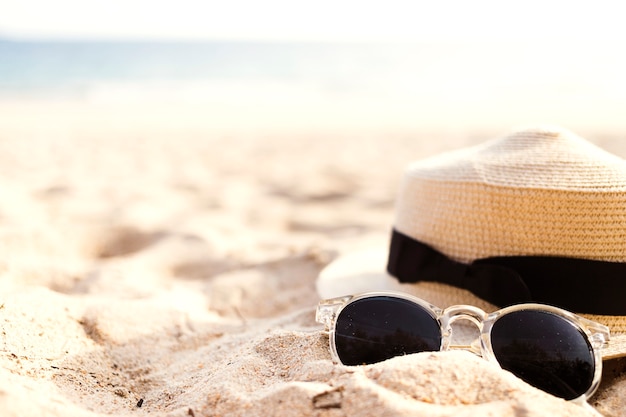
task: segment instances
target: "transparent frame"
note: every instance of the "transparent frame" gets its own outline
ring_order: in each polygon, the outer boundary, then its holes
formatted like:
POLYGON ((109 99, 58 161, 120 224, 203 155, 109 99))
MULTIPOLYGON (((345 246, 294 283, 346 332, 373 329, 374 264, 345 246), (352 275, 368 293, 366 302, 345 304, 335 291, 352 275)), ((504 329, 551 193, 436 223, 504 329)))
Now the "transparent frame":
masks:
POLYGON ((342 363, 338 355, 335 343, 335 337, 336 319, 345 307, 355 301, 370 297, 387 296, 407 300, 420 306, 430 313, 440 325, 442 339, 440 351, 459 349, 468 350, 499 366, 491 344, 491 331, 498 318, 515 311, 530 310, 549 312, 561 317, 580 330, 586 337, 593 350, 594 364, 594 374, 592 383, 588 390, 580 396, 569 401, 582 404, 588 406, 587 401, 596 391, 600 383, 602 372, 602 362, 601 349, 607 345, 610 335, 608 327, 554 306, 534 303, 518 304, 488 313, 477 307, 466 305, 456 305, 443 309, 433 305, 424 300, 409 294, 388 291, 386 292, 371 292, 328 299, 319 302, 316 312, 316 321, 324 325, 329 334, 329 341, 332 360, 336 363, 342 363), (476 326, 480 332, 479 345, 452 345, 452 324, 459 320, 468 320, 476 326))

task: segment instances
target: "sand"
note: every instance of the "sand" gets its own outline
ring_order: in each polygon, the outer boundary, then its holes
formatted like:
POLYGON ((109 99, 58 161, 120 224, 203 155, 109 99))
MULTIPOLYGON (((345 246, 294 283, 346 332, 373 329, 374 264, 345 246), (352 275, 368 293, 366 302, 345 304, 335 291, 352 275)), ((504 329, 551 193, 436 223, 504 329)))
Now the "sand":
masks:
MULTIPOLYGON (((123 108, 109 114, 80 103, 2 103, 0 138, 0 410, 2 416, 291 416, 591 416, 592 410, 552 397, 468 352, 422 353, 361 367, 346 367, 331 363, 327 337, 313 319, 316 305, 315 279, 320 270, 338 255, 366 245, 386 243, 391 225, 397 184, 408 161, 483 140, 491 133, 443 132, 216 132, 198 123, 164 123, 159 114, 133 123, 123 108)), ((612 367, 591 404, 606 416, 624 416, 626 378, 612 367)), ((600 134, 590 139, 626 157, 621 136, 600 134)))

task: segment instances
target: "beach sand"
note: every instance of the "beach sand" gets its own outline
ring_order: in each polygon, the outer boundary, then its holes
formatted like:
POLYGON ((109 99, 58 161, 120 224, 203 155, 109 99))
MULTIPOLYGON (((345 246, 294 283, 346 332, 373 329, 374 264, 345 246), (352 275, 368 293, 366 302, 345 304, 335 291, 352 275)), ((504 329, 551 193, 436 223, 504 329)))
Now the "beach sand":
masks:
MULTIPOLYGON (((80 103, 1 103, 0 135, 0 416, 17 416, 330 416, 591 416, 591 411, 534 389, 508 373, 467 352, 425 353, 396 358, 370 366, 346 367, 331 363, 327 337, 313 319, 316 305, 315 279, 320 270, 337 256, 357 248, 388 242, 398 182, 408 161, 481 141, 506 132, 485 129, 485 135, 460 131, 424 132, 217 132, 182 117, 168 124, 158 108, 150 116, 133 120, 130 108, 107 113, 80 103)), ((612 366, 591 404, 608 417, 625 414, 626 377, 612 366)), ((622 137, 600 134, 586 137, 621 156, 626 156, 622 137)))

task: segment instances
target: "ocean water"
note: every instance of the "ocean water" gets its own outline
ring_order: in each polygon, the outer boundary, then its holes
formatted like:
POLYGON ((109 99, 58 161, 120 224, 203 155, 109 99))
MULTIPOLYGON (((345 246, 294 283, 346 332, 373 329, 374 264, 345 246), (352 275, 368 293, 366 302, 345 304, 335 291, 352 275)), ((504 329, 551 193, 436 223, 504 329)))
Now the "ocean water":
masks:
POLYGON ((407 43, 385 44, 229 42, 178 42, 24 41, 0 40, 0 99, 25 98, 76 98, 100 102, 123 101, 178 102, 204 103, 246 114, 267 112, 276 117, 281 114, 329 120, 348 120, 352 125, 376 120, 377 125, 408 126, 432 124, 483 125, 498 119, 505 124, 544 122, 596 125, 626 126, 623 116, 626 106, 626 60, 621 53, 621 44, 557 44, 501 43, 496 41, 488 43, 407 43))
POLYGON ((29 42, 0 41, 0 93, 81 93, 101 83, 196 83, 216 81, 244 81, 298 83, 339 90, 356 86, 366 88, 383 81, 391 81, 394 76, 405 76, 418 69, 422 63, 415 57, 422 56, 424 61, 429 60, 423 54, 428 52, 428 47, 417 53, 418 46, 403 45, 285 43, 201 42, 29 42))

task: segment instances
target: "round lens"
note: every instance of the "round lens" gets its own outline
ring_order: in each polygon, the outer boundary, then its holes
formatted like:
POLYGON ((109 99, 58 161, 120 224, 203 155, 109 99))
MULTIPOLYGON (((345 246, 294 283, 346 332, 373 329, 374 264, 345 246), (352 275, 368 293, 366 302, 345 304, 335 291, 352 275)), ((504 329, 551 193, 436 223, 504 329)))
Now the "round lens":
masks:
POLYGON ((375 296, 357 300, 344 307, 337 318, 336 323, 334 340, 337 353, 342 363, 346 365, 370 364, 388 359, 397 356, 424 351, 439 351, 441 344, 441 335, 439 323, 428 310, 418 304, 401 298, 390 296, 375 296))
POLYGON ((585 393, 592 385, 595 369, 595 361, 592 348, 585 334, 576 326, 568 320, 553 313, 544 311, 520 310, 502 316, 494 323, 491 333, 491 342, 494 354, 502 368, 511 372, 528 383, 551 394, 568 400, 576 398, 585 393))

